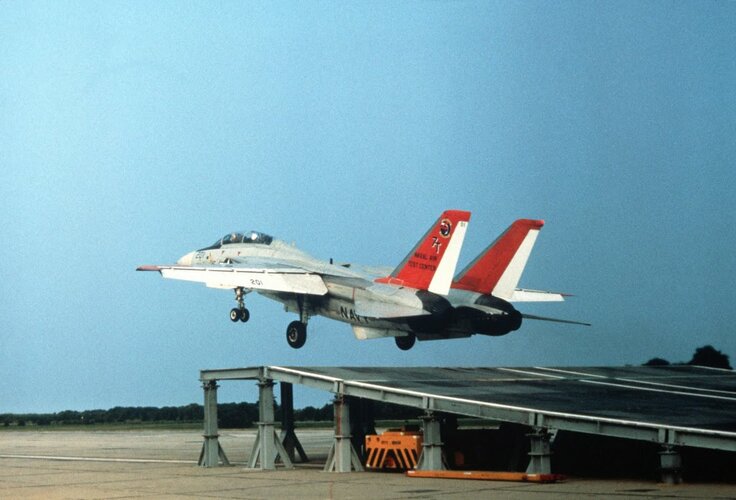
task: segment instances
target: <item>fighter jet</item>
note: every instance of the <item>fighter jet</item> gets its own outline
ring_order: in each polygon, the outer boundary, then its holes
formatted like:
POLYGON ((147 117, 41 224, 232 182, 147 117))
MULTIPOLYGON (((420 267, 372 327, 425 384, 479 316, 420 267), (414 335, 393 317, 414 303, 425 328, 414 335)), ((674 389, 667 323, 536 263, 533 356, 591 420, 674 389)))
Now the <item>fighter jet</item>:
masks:
POLYGON ((140 266, 138 271, 157 271, 165 278, 205 283, 207 287, 233 290, 237 306, 229 312, 232 322, 247 322, 251 314, 245 306, 245 296, 253 291, 283 304, 286 311, 298 314, 299 319, 290 323, 286 330, 287 343, 293 348, 301 348, 306 342, 308 320, 316 314, 350 324, 357 339, 392 337, 401 350, 410 350, 417 341, 468 337, 474 334, 501 336, 520 328, 523 318, 581 324, 586 323, 522 314, 510 303, 526 301, 563 301, 563 294, 516 288, 543 221, 524 219, 518 220, 456 276, 454 275, 471 212, 447 209, 435 222, 395 269, 381 269, 319 260, 293 246, 264 233, 255 231, 229 233, 209 246, 186 254, 173 265, 140 266))

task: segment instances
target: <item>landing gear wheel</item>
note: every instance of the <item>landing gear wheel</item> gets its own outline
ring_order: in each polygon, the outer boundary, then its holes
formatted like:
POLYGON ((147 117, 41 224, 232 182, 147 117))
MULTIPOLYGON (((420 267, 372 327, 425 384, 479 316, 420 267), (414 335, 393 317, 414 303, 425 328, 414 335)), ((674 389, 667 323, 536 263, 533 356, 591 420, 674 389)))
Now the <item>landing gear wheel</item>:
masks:
POLYGON ((230 318, 232 322, 236 322, 240 321, 245 323, 249 320, 250 316, 249 310, 245 308, 244 301, 244 295, 249 292, 240 287, 234 288, 234 290, 238 307, 234 308, 230 311, 230 318))
POLYGON ((233 308, 230 312, 230 317, 231 321, 236 322, 240 321, 243 322, 248 322, 250 315, 248 309, 244 308, 233 308))
POLYGON ((286 336, 289 346, 295 349, 301 348, 305 344, 307 332, 306 331, 306 325, 299 321, 292 321, 288 326, 286 332, 286 336))
POLYGON ((416 341, 416 337, 414 333, 409 333, 407 336, 395 337, 395 342, 398 348, 405 351, 410 350, 414 345, 416 341))

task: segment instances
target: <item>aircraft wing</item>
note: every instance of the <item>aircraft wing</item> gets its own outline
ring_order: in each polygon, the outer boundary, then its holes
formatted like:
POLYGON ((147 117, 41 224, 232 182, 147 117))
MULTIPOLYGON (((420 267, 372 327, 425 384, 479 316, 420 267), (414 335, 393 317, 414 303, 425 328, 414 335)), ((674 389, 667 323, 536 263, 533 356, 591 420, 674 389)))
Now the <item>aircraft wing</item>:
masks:
POLYGON ((240 287, 250 289, 316 295, 325 295, 328 291, 321 276, 303 269, 285 266, 281 267, 275 266, 270 268, 252 267, 236 267, 228 266, 140 266, 138 271, 159 271, 164 278, 205 283, 206 287, 232 289, 240 287))

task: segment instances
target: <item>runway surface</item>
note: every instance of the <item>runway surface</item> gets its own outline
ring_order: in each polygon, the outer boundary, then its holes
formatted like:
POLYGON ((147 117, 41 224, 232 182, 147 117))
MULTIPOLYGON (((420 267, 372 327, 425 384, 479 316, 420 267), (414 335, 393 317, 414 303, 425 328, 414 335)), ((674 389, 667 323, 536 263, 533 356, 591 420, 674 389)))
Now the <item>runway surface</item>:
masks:
POLYGON ((438 479, 415 479, 392 473, 326 473, 321 470, 332 436, 331 430, 297 430, 298 435, 313 463, 298 465, 295 470, 260 471, 245 469, 245 463, 255 439, 255 430, 221 430, 220 440, 234 467, 201 468, 195 465, 202 443, 201 433, 196 431, 68 431, 2 430, 0 434, 0 498, 76 499, 157 498, 231 498, 236 499, 281 498, 319 499, 332 498, 395 498, 464 499, 498 497, 512 499, 552 499, 616 497, 614 498, 736 499, 736 485, 709 484, 668 486, 646 481, 570 479, 558 484, 537 484, 438 479))

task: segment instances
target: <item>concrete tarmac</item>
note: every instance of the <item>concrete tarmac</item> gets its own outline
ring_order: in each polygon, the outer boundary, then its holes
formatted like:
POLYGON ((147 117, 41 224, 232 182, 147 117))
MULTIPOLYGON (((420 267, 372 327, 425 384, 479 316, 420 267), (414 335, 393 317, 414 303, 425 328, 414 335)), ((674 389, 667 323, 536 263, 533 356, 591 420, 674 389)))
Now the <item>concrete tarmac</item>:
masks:
POLYGON ((310 463, 297 465, 294 470, 261 471, 244 468, 255 438, 255 431, 247 430, 237 431, 221 430, 220 441, 232 465, 228 467, 204 468, 195 465, 203 442, 201 433, 196 431, 18 431, 2 430, 0 434, 0 498, 77 499, 196 498, 246 499, 296 498, 303 499, 359 498, 384 499, 414 498, 443 499, 503 498, 508 499, 631 498, 736 499, 736 485, 706 484, 688 484, 673 486, 634 480, 597 480, 572 478, 556 484, 542 484, 440 479, 417 479, 394 473, 324 473, 322 468, 331 440, 331 430, 297 430, 298 435, 310 459, 310 463))

